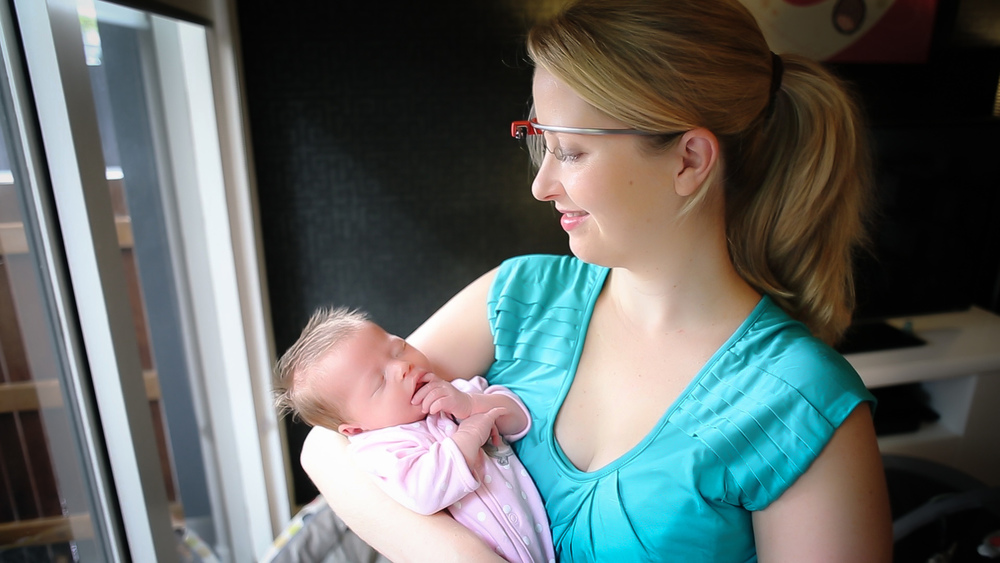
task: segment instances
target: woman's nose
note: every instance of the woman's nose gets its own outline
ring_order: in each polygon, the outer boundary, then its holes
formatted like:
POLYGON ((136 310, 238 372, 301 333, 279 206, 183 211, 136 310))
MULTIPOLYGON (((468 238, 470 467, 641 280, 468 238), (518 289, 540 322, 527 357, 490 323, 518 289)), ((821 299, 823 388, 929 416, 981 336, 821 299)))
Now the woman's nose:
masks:
POLYGON ((555 199, 561 192, 561 185, 555 177, 552 168, 552 155, 547 153, 544 158, 533 180, 531 188, 533 197, 540 201, 549 201, 555 199))

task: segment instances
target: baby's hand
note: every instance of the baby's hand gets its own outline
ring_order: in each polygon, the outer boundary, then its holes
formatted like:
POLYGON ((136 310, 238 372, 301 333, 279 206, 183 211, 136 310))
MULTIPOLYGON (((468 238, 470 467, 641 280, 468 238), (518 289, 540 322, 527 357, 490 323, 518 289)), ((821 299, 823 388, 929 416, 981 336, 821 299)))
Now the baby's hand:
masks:
POLYGON ((461 421, 455 434, 468 434, 479 448, 490 439, 494 445, 499 446, 501 442, 499 433, 495 423, 497 419, 507 413, 507 409, 502 407, 495 407, 483 413, 474 414, 461 421))
POLYGON ((425 383, 414 395, 411 401, 414 405, 421 404, 423 413, 432 414, 444 413, 462 419, 469 417, 473 411, 473 399, 469 394, 459 391, 451 383, 440 378, 432 373, 428 372, 422 376, 418 383, 425 383))

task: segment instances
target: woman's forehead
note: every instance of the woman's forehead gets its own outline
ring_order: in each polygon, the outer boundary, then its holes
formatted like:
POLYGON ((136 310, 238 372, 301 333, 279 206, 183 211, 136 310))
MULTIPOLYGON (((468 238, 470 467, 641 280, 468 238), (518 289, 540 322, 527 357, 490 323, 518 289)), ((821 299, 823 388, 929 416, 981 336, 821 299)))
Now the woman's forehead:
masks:
POLYGON ((582 98, 562 80, 540 66, 535 72, 533 82, 533 99, 536 118, 540 124, 594 128, 624 128, 624 124, 602 112, 582 98))

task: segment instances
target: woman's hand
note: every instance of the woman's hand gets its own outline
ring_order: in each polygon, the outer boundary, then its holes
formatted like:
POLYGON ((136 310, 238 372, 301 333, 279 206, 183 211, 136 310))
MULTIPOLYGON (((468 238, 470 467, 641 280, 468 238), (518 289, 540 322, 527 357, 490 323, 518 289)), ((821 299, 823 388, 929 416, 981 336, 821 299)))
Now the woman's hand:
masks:
POLYGON ((503 562, 484 542, 445 513, 424 516, 408 510, 381 491, 368 475, 352 463, 347 447, 347 439, 338 433, 324 428, 313 428, 307 437, 301 455, 302 466, 336 513, 361 538, 396 563, 434 561, 474 562, 503 562))

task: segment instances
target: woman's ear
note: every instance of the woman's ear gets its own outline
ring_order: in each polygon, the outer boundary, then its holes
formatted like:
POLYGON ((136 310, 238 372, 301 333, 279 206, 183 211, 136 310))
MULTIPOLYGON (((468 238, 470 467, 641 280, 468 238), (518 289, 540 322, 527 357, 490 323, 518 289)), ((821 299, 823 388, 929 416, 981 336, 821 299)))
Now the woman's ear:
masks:
POLYGON ((682 165, 675 179, 675 190, 678 195, 685 197, 694 195, 709 177, 717 163, 719 155, 719 144, 715 134, 704 128, 695 128, 685 133, 678 142, 677 149, 681 151, 682 165))

